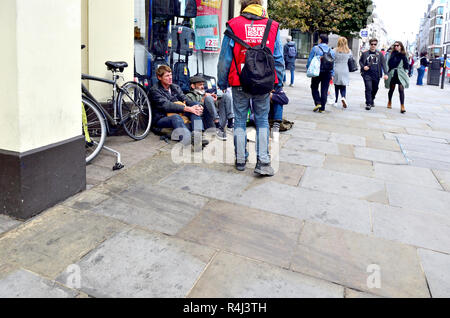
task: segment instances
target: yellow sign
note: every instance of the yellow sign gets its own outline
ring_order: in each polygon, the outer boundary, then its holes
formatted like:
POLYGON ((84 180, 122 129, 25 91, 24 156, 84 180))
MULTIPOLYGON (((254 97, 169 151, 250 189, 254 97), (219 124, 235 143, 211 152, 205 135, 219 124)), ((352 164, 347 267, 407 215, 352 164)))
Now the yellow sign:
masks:
POLYGON ((201 5, 213 8, 220 9, 221 7, 221 1, 223 0, 201 0, 201 5))

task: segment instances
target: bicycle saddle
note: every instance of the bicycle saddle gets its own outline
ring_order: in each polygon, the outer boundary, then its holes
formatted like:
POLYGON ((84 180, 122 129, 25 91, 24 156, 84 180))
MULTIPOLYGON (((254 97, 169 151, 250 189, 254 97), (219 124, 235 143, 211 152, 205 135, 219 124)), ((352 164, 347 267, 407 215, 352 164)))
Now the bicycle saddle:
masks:
POLYGON ((128 67, 128 66, 127 62, 122 62, 124 61, 116 62, 108 61, 104 64, 106 65, 108 70, 110 71, 111 70, 115 71, 119 70, 119 72, 123 72, 124 70, 124 68, 128 67))

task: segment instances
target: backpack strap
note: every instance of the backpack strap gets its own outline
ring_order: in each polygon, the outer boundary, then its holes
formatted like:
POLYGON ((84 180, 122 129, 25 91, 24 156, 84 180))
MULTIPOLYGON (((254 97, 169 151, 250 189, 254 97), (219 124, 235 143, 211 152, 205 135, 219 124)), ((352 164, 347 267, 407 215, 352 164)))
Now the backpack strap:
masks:
POLYGON ((266 25, 265 32, 261 43, 262 47, 265 47, 270 33, 270 31, 272 24, 273 20, 272 19, 268 19, 268 21, 266 25))

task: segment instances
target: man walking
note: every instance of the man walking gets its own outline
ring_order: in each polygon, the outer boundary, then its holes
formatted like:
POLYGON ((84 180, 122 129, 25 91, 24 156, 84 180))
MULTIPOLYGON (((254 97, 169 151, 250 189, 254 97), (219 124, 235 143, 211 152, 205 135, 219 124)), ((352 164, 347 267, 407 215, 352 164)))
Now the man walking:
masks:
POLYGON ((262 6, 262 0, 241 0, 241 15, 228 21, 227 28, 223 41, 218 66, 218 87, 224 91, 230 86, 232 87, 233 104, 235 117, 234 140, 236 160, 235 164, 237 170, 244 171, 248 157, 246 129, 247 116, 251 101, 254 112, 257 135, 257 162, 254 172, 263 176, 273 176, 274 174, 269 153, 269 127, 268 116, 270 108, 270 92, 259 94, 254 92, 250 93, 247 84, 245 92, 241 82, 241 74, 249 68, 244 68, 246 55, 249 47, 253 48, 262 44, 264 36, 268 38, 264 44, 270 51, 274 59, 275 84, 280 83, 284 76, 284 68, 283 49, 278 28, 279 24, 269 18, 266 10, 262 6), (265 30, 270 21, 270 28, 265 30))
POLYGON ((365 88, 366 110, 370 110, 374 105, 374 101, 379 88, 379 82, 385 73, 384 77, 385 81, 388 78, 384 55, 377 50, 378 40, 376 39, 372 39, 369 41, 370 49, 362 54, 359 62, 361 70, 361 74, 363 78, 365 84, 365 88))
POLYGON ((319 37, 319 44, 313 47, 310 54, 307 64, 307 69, 308 69, 314 57, 319 56, 321 57, 320 75, 311 79, 311 90, 314 101, 315 106, 313 110, 315 112, 323 113, 325 110, 325 106, 327 102, 328 96, 328 91, 331 80, 334 75, 334 67, 335 53, 328 45, 329 38, 327 34, 321 34, 319 37), (322 87, 319 94, 319 84, 322 87))
MULTIPOLYGON (((284 46, 283 52, 285 63, 286 70, 289 70, 291 74, 290 87, 293 87, 294 83, 295 64, 297 53, 297 48, 295 42, 293 41, 291 36, 287 36, 287 42, 284 46)), ((283 82, 286 84, 287 76, 285 73, 283 82)))

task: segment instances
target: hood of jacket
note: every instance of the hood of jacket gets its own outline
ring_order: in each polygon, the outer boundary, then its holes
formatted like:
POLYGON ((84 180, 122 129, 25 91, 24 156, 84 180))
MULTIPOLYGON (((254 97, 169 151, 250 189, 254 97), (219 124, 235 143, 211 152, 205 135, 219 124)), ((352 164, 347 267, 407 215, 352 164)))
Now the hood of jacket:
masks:
POLYGON ((251 20, 258 20, 262 19, 269 18, 268 14, 266 9, 260 5, 256 4, 252 4, 248 6, 243 10, 241 15, 251 20))

